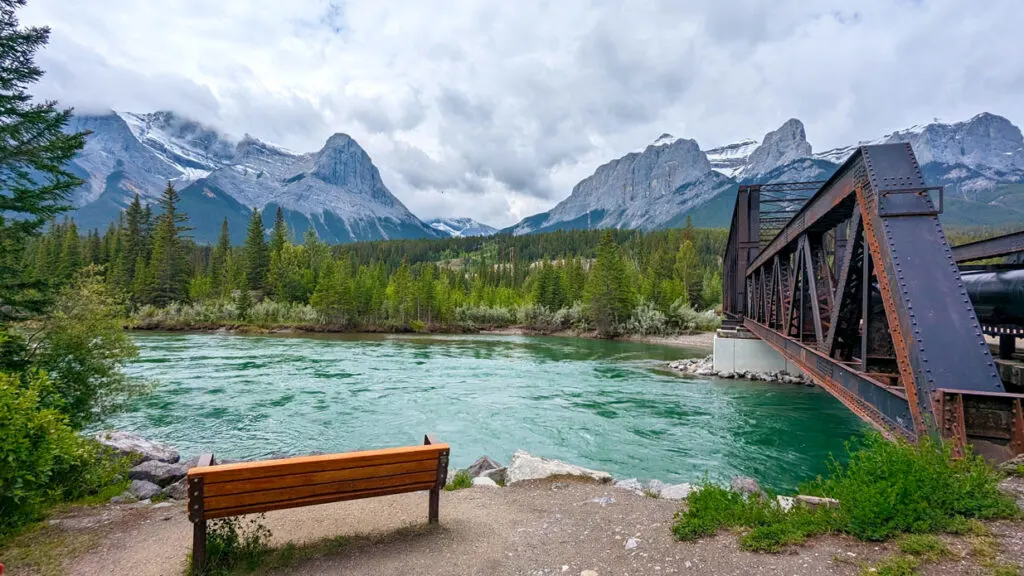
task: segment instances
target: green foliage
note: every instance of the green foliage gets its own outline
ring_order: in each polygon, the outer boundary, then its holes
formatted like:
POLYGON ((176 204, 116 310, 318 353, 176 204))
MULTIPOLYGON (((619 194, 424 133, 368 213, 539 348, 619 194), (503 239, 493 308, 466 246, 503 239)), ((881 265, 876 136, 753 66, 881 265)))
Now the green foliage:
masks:
POLYGON ((0 373, 0 463, 0 519, 0 537, 42 516, 46 506, 59 502, 78 500, 99 492, 125 478, 129 462, 115 458, 102 446, 75 433, 64 415, 47 405, 46 399, 55 393, 54 384, 43 374, 35 372, 19 376, 0 373))
POLYGON ((191 229, 183 224, 188 220, 187 215, 179 211, 177 207, 181 197, 169 181, 160 199, 161 214, 157 218, 155 227, 153 249, 147 269, 148 301, 159 306, 185 300, 188 295, 190 265, 186 256, 183 233, 191 229))
POLYGON ((939 537, 932 534, 908 534, 901 537, 897 543, 899 548, 902 553, 921 558, 928 561, 936 561, 944 557, 952 555, 952 551, 948 547, 939 537))
POLYGON ((752 529, 741 538, 741 547, 747 550, 763 552, 777 552, 787 546, 803 543, 810 536, 831 531, 835 524, 835 515, 832 510, 824 508, 813 511, 803 505, 784 512, 774 501, 756 497, 746 498, 740 494, 706 482, 700 488, 689 496, 687 510, 676 515, 672 530, 678 540, 692 540, 715 534, 720 528, 745 528, 752 529))
POLYGON ((213 520, 209 522, 207 532, 207 565, 204 574, 210 576, 228 574, 239 569, 250 571, 257 569, 270 552, 269 543, 272 533, 263 523, 264 515, 245 517, 236 517, 213 520))
MULTIPOLYGON (((22 275, 22 261, 29 238, 38 234, 43 225, 69 207, 66 203, 68 193, 85 182, 66 170, 65 166, 84 145, 86 133, 65 133, 63 129, 72 115, 72 109, 59 109, 56 102, 34 102, 29 90, 44 74, 34 60, 37 51, 47 45, 50 30, 45 27, 20 27, 15 11, 24 5, 24 0, 8 0, 0 4, 0 51, 3 55, 3 64, 0 68, 0 207, 0 332, 3 323, 27 313, 39 312, 46 303, 45 282, 22 275)), ((47 261, 52 265, 57 259, 47 261)))
POLYGON ((444 488, 445 491, 453 491, 472 487, 472 478, 467 470, 460 470, 455 475, 451 482, 447 483, 444 488))
POLYGON ((620 249, 614 242, 614 236, 607 231, 602 237, 597 249, 597 258, 593 265, 585 290, 585 299, 592 321, 601 336, 615 336, 621 324, 628 319, 635 302, 635 291, 620 249))
POLYGON ((863 576, 917 576, 920 562, 917 558, 905 555, 893 555, 884 559, 873 567, 863 569, 860 574, 863 576))
MULTIPOLYGON (((1016 503, 998 491, 1000 476, 980 457, 969 455, 965 458, 953 459, 949 448, 939 448, 925 439, 920 445, 886 441, 879 433, 871 433, 848 445, 849 463, 845 465, 833 461, 829 480, 819 479, 800 491, 838 499, 841 504, 837 509, 821 507, 815 510, 799 504, 784 512, 774 501, 753 497, 749 498, 709 483, 690 495, 688 509, 677 514, 672 530, 679 540, 691 540, 713 534, 721 528, 740 528, 749 530, 739 541, 744 549, 775 553, 786 546, 800 543, 811 536, 837 530, 865 540, 883 540, 903 533, 920 534, 953 530, 966 531, 973 529, 965 518, 1009 518, 1019 515, 1016 503)), ((902 551, 929 559, 944 554, 945 546, 936 538, 908 536, 900 543, 902 551)))
POLYGON ((54 388, 47 401, 66 415, 71 426, 78 430, 122 408, 129 399, 146 390, 145 385, 126 376, 120 369, 137 354, 137 348, 123 330, 124 302, 102 279, 97 268, 90 266, 79 272, 74 281, 60 291, 52 309, 43 320, 35 360, 36 366, 47 371, 53 380, 54 388))
POLYGON ((269 265, 269 255, 264 236, 265 231, 259 210, 254 209, 251 214, 250 222, 248 226, 244 253, 245 257, 245 287, 251 290, 262 290, 265 286, 269 265))
POLYGON ((830 466, 831 476, 826 480, 819 479, 807 488, 809 492, 835 498, 842 502, 840 513, 843 530, 864 540, 884 540, 900 533, 922 533, 945 531, 957 517, 983 519, 1013 516, 1019 512, 1015 503, 997 489, 1001 477, 979 456, 969 454, 962 458, 952 458, 950 446, 938 446, 926 437, 915 446, 902 441, 887 441, 880 434, 872 433, 847 447, 850 454, 848 465, 833 461, 830 466))

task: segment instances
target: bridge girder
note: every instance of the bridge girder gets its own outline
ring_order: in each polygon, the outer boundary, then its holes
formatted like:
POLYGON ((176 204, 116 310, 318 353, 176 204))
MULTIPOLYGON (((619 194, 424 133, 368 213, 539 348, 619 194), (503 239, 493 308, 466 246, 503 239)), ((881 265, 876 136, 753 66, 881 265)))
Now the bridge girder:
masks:
POLYGON ((885 434, 915 441, 924 436, 951 439, 959 452, 969 443, 990 457, 1001 460, 1024 451, 1024 396, 1006 393, 938 217, 942 207, 942 188, 927 187, 909 143, 860 147, 770 238, 761 238, 762 194, 778 185, 740 186, 727 246, 723 310, 802 368, 813 380, 885 434))

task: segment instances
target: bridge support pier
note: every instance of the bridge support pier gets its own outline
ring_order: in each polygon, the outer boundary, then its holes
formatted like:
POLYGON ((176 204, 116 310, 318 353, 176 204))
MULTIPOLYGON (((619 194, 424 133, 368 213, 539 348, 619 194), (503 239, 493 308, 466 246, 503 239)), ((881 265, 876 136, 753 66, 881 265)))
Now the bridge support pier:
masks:
POLYGON ((718 330, 714 339, 713 350, 713 367, 716 372, 749 372, 768 373, 781 371, 795 376, 803 373, 792 361, 788 360, 768 344, 745 329, 733 330, 723 330, 718 330))

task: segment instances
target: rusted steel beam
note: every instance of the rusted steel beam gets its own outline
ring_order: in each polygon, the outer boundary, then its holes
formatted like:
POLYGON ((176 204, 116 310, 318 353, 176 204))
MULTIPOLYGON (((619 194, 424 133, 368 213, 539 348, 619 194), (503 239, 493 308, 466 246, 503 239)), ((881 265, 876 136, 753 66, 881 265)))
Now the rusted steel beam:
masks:
POLYGON ((952 248, 952 254, 957 263, 1004 256, 1024 251, 1024 231, 1021 231, 988 239, 965 244, 952 248))
POLYGON ((912 420, 907 399, 901 390, 886 385, 842 363, 825 356, 814 348, 777 332, 748 318, 744 323, 745 327, 770 345, 786 358, 794 363, 817 384, 830 393, 864 420, 890 438, 899 437, 916 442, 917 436, 912 420))

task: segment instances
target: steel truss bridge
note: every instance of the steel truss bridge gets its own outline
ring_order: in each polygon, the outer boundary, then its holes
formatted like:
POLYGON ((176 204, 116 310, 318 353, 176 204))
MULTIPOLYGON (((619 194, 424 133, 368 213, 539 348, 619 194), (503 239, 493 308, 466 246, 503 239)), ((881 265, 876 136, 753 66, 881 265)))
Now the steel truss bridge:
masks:
POLYGON ((959 455, 968 444, 989 458, 1002 461, 1024 451, 1024 395, 1007 392, 984 335, 1001 336, 1001 352, 1012 355, 1014 338, 1024 333, 1010 309, 1024 306, 1020 300, 1007 303, 1005 290, 998 290, 980 321, 971 298, 1005 279, 999 266, 975 270, 990 277, 980 290, 959 263, 1024 251, 1024 232, 951 249, 937 217, 944 207, 941 187, 927 186, 909 143, 859 147, 828 181, 748 185, 739 187, 724 262, 723 292, 727 326, 747 330, 770 345, 867 422, 891 438, 901 437, 913 442, 926 436, 951 442, 959 455))

